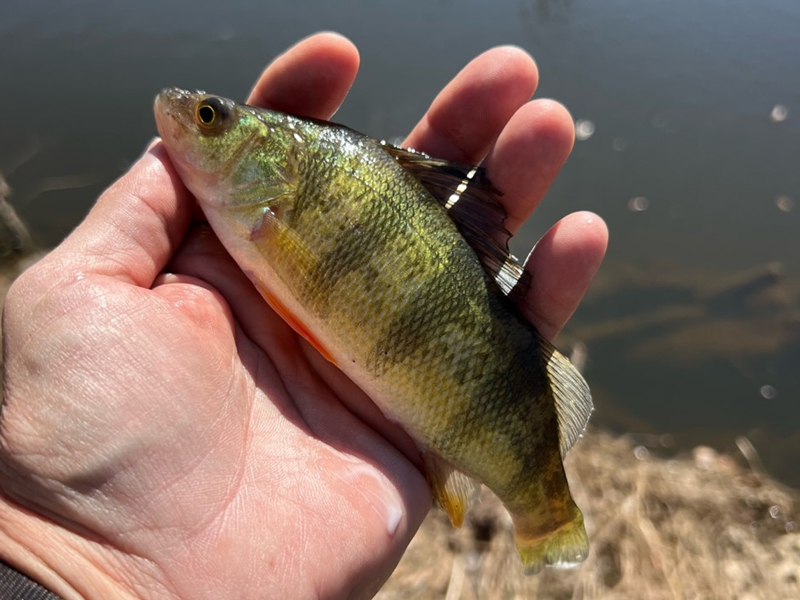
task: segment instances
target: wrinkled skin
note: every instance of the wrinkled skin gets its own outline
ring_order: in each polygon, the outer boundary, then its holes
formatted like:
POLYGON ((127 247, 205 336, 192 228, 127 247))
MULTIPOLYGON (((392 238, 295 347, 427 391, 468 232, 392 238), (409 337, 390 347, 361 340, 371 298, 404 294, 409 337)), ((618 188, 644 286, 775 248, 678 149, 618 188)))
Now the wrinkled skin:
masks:
MULTIPOLYGON (((390 573, 430 506, 430 495, 413 446, 402 432, 384 420, 366 396, 301 340, 263 302, 202 221, 194 201, 175 174, 161 145, 156 142, 98 201, 85 220, 57 249, 28 271, 10 289, 4 315, 5 388, 0 435, 0 557, 67 598, 321 598, 370 597, 390 573)), ((439 95, 405 143, 436 156, 474 164, 482 159, 510 214, 507 225, 515 231, 537 205, 572 149, 572 120, 562 105, 546 100, 529 101, 539 79, 533 60, 517 48, 495 48, 474 59, 439 95)), ((535 284, 520 307, 545 336, 552 339, 575 310, 603 256, 608 235, 602 220, 588 212, 565 217, 544 236, 527 263, 535 284)), ((249 103, 318 118, 329 118, 344 98, 356 74, 359 54, 349 41, 329 33, 305 39, 278 58, 260 76, 249 103)))

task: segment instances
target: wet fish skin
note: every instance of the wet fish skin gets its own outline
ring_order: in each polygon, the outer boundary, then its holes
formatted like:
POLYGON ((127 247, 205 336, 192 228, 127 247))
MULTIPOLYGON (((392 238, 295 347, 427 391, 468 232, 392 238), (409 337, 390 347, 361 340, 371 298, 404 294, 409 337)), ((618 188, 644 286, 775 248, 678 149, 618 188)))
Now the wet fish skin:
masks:
POLYGON ((366 391, 388 418, 401 424, 421 448, 435 495, 456 523, 463 517, 471 492, 452 493, 465 485, 461 472, 484 483, 503 501, 514 519, 518 547, 526 572, 536 572, 545 564, 579 563, 589 551, 582 515, 570 496, 561 458, 583 428, 592 404, 582 377, 538 333, 500 289, 440 203, 399 160, 378 141, 341 126, 242 105, 215 96, 171 88, 160 93, 154 105, 158 129, 180 177, 197 198, 218 237, 271 306, 323 354, 366 391))

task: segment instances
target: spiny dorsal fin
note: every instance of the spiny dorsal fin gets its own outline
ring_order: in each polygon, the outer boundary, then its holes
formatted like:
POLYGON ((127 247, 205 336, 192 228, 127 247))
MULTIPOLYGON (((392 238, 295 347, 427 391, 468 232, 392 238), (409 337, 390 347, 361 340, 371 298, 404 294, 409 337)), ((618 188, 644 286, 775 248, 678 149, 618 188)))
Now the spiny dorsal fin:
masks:
POLYGON ((578 369, 549 342, 537 333, 537 340, 542 356, 546 363, 546 367, 554 397, 559 429, 560 452, 563 459, 586 428, 593 409, 593 405, 590 391, 586 382, 578 369))
POLYGON ((423 153, 381 142, 382 146, 405 168, 445 207, 461 233, 476 252, 484 266, 506 295, 517 301, 524 297, 530 286, 529 276, 517 259, 509 253, 508 242, 511 235, 503 225, 507 215, 501 202, 497 199, 500 195, 486 175, 485 170, 480 167, 433 158, 423 153))

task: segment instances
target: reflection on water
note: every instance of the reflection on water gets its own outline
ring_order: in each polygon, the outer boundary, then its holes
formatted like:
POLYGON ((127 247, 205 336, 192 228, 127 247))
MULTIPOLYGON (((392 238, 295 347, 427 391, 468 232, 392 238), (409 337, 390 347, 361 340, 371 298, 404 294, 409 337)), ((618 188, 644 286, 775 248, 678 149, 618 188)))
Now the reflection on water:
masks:
POLYGON ((682 447, 710 442, 732 450, 736 436, 744 433, 754 441, 771 469, 795 484, 800 484, 796 465, 800 447, 797 425, 800 421, 800 381, 796 369, 800 362, 800 277, 787 277, 781 264, 771 263, 730 275, 680 265, 612 263, 604 268, 579 317, 571 324, 567 341, 578 340, 587 347, 589 377, 594 385, 599 422, 621 430, 657 433, 670 432, 682 447))
POLYGON ((542 24, 549 25, 555 20, 565 20, 569 19, 573 4, 572 0, 535 0, 532 2, 529 1, 523 2, 519 12, 522 19, 528 27, 535 27, 542 24))
POLYGON ((515 254, 524 254, 547 227, 569 211, 589 208, 608 221, 613 237, 606 267, 560 344, 585 343, 587 372, 597 400, 596 421, 657 436, 670 434, 677 450, 704 441, 730 450, 737 436, 748 435, 769 469, 800 485, 800 397, 798 309, 800 302, 800 167, 800 85, 795 50, 800 47, 800 4, 792 0, 677 0, 673 2, 537 0, 494 3, 490 15, 485 2, 283 2, 231 1, 221 13, 218 3, 197 1, 114 3, 9 0, 0 4, 0 166, 16 193, 11 199, 42 245, 56 244, 82 217, 99 192, 132 161, 155 132, 150 108, 154 92, 167 85, 198 87, 241 98, 266 61, 299 38, 319 29, 335 29, 354 39, 362 53, 362 74, 336 119, 377 137, 393 137, 409 130, 440 87, 471 57, 491 46, 506 43, 521 45, 536 57, 541 76, 540 94, 564 101, 576 119, 578 141, 559 181, 514 244, 515 254))

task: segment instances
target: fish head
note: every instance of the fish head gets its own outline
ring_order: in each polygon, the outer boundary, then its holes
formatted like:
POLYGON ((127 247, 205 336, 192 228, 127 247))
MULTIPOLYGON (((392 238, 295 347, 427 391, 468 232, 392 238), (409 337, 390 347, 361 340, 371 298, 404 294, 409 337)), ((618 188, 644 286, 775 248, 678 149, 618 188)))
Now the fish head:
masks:
POLYGON ((171 160, 182 180, 202 205, 218 207, 236 202, 241 196, 231 194, 231 190, 247 188, 257 182, 280 178, 280 165, 275 157, 281 155, 269 146, 280 145, 283 137, 279 125, 279 113, 256 109, 225 98, 200 91, 189 91, 177 88, 166 88, 157 95, 153 106, 157 128, 171 160), (269 123, 273 117, 277 123, 269 123))

